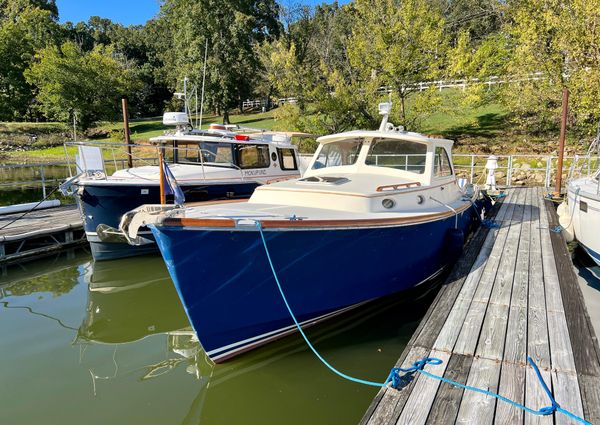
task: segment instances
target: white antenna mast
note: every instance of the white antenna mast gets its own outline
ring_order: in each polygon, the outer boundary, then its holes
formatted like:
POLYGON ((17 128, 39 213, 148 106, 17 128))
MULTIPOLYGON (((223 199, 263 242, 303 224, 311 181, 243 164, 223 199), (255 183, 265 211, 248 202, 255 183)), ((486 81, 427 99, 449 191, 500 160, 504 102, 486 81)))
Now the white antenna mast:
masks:
POLYGON ((203 111, 204 98, 205 90, 206 66, 207 62, 208 40, 209 39, 206 39, 205 46, 205 52, 203 68, 203 74, 202 85, 201 94, 200 113, 198 129, 201 129, 202 125, 203 111))

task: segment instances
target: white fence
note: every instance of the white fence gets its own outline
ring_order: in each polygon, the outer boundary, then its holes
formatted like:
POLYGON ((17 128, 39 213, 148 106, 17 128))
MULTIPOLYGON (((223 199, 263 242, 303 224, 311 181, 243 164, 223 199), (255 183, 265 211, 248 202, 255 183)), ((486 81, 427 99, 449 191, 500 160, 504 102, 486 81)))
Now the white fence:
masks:
MULTIPOLYGON (((499 185, 513 186, 518 185, 535 185, 549 188, 553 186, 555 182, 558 156, 552 155, 495 155, 498 159, 498 167, 496 171, 496 179, 499 185)), ((467 178, 469 182, 483 184, 487 173, 485 166, 489 155, 473 154, 454 154, 453 159, 456 175, 460 177, 467 178)), ((565 156, 563 166, 563 182, 566 183, 570 179, 593 174, 600 165, 600 156, 587 155, 579 156, 565 156)))
MULTIPOLYGON (((495 155, 498 159, 498 167, 496 171, 496 178, 498 185, 506 186, 533 185, 549 188, 553 187, 555 180, 558 156, 552 155, 545 155, 525 154, 523 155, 495 155)), ((492 154, 453 154, 453 160, 455 172, 458 177, 466 178, 471 183, 484 185, 486 179, 487 171, 485 167, 488 157, 492 154)), ((570 179, 593 174, 600 167, 600 155, 583 155, 581 156, 565 156, 563 168, 563 184, 570 179)), ((300 154, 306 167, 312 158, 312 154, 300 154)))

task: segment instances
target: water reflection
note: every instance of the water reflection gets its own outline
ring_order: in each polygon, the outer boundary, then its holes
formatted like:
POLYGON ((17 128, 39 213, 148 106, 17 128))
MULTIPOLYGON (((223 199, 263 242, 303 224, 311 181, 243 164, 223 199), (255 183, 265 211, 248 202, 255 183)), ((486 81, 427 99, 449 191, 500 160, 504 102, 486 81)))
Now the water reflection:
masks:
POLYGON ((85 315, 73 343, 81 347, 81 363, 96 344, 113 345, 112 359, 114 366, 114 374, 100 376, 90 369, 95 394, 97 379, 106 380, 116 378, 119 369, 117 351, 119 345, 132 343, 153 335, 164 334, 166 346, 164 359, 154 363, 143 365, 140 380, 144 381, 159 377, 182 365, 188 373, 200 379, 201 373, 197 365, 205 356, 189 323, 176 292, 162 263, 155 255, 141 258, 94 263, 89 277, 85 315))
POLYGON ((77 342, 94 342, 111 344, 132 342, 150 335, 178 330, 190 326, 174 288, 160 261, 155 257, 138 258, 132 265, 131 260, 124 260, 94 263, 89 281, 85 318, 79 329, 77 336, 77 342))
MULTIPOLYGON (((91 424, 119 423, 138 424, 260 424, 357 423, 377 390, 344 381, 332 374, 319 363, 299 335, 292 335, 220 365, 213 365, 207 358, 191 329, 164 265, 159 257, 146 257, 94 264, 88 254, 84 252, 67 258, 49 259, 10 269, 0 284, 0 365, 0 383, 11 390, 0 397, 0 423, 45 423, 50 416, 56 424, 79 424, 82 416, 91 424), (33 399, 44 408, 32 409, 27 400, 33 399)), ((373 303, 307 330, 308 336, 321 353, 336 367, 352 375, 370 380, 385 379, 435 293, 424 294, 403 294, 373 303)))

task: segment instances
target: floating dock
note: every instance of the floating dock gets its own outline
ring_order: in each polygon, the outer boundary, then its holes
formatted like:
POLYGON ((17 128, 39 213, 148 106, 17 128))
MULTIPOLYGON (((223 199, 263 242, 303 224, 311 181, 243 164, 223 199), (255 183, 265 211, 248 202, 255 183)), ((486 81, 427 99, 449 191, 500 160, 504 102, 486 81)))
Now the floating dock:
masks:
POLYGON ((79 210, 76 205, 67 205, 53 208, 36 210, 30 212, 22 217, 23 213, 9 214, 0 216, 0 265, 4 266, 10 263, 15 263, 23 260, 45 255, 63 249, 86 243, 85 234, 83 227, 83 222, 79 210))
MULTIPOLYGON (((490 229, 482 227, 476 232, 399 359, 395 367, 405 368, 425 357, 434 357, 444 361, 439 365, 427 365, 424 370, 464 384, 497 393, 535 410, 551 404, 532 368, 526 363, 529 355, 536 363, 560 407, 595 424, 600 424, 600 351, 573 268, 570 255, 562 235, 552 230, 559 224, 552 202, 543 200, 542 188, 508 189, 508 196, 493 209, 494 219, 501 227, 490 229)), ((374 399, 360 424, 449 424, 458 423, 481 424, 574 424, 579 423, 560 413, 544 416, 536 416, 487 395, 463 389, 417 373, 413 380, 402 389, 382 388, 374 399)))

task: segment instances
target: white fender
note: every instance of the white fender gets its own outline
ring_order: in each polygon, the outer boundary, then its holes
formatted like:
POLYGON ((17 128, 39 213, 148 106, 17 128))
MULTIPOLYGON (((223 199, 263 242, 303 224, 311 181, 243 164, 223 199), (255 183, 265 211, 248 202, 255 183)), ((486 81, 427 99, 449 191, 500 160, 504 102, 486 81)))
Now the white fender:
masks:
POLYGON ((567 242, 571 242, 575 239, 573 221, 569 208, 568 204, 566 202, 562 202, 557 209, 557 213, 559 217, 559 223, 562 228, 562 232, 567 242))

